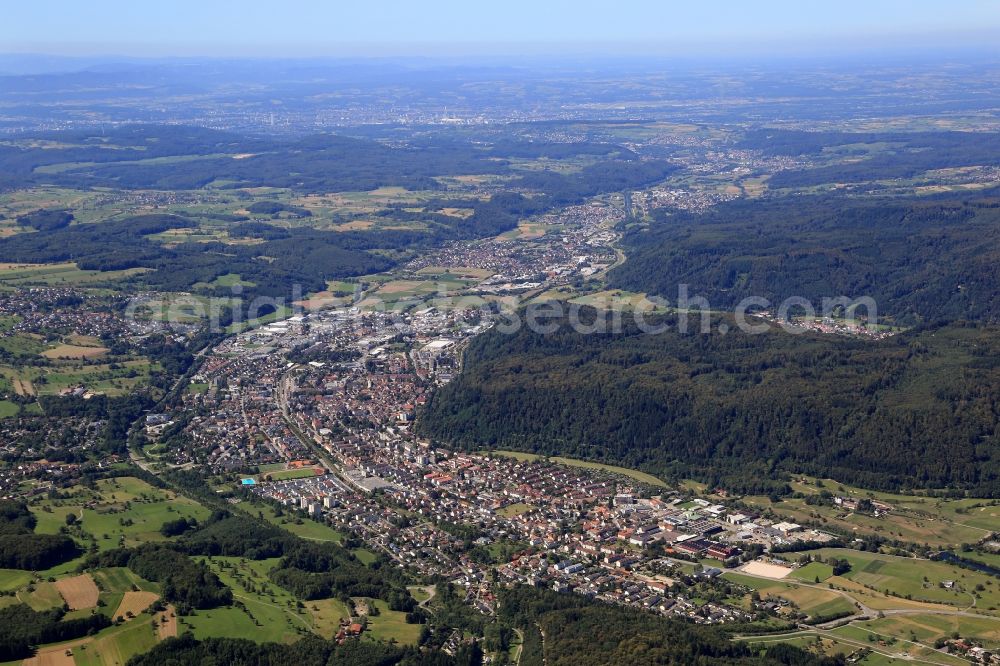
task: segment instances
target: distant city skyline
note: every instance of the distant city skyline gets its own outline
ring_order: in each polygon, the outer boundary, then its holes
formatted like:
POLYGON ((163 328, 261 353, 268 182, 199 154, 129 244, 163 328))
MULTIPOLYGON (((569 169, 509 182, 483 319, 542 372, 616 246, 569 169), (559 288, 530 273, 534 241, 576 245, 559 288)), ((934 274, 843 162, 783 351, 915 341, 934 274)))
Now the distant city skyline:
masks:
POLYGON ((701 54, 705 55, 834 53, 882 48, 915 52, 931 47, 995 48, 1000 39, 1000 3, 971 0, 942 4, 925 0, 849 0, 837 3, 807 3, 782 0, 754 3, 710 1, 677 3, 625 0, 613 3, 584 0, 514 0, 485 3, 451 0, 338 3, 298 0, 279 3, 259 0, 142 3, 108 0, 80 3, 54 0, 6 5, 0 32, 0 52, 73 55, 297 57, 334 56, 591 53, 600 54, 701 54))

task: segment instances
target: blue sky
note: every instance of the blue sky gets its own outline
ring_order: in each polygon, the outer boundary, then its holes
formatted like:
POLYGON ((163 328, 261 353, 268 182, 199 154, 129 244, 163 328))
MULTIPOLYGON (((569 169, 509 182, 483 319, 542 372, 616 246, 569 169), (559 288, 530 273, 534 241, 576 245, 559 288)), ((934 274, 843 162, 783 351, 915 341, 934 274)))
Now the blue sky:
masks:
POLYGON ((31 52, 67 54, 312 56, 319 55, 395 55, 411 53, 459 53, 580 52, 682 53, 694 49, 721 53, 798 51, 886 46, 918 48, 936 44, 960 45, 1000 43, 1000 2, 989 0, 953 0, 949 2, 918 0, 749 0, 680 2, 657 0, 365 0, 20 0, 5 4, 0 22, 0 52, 31 52))

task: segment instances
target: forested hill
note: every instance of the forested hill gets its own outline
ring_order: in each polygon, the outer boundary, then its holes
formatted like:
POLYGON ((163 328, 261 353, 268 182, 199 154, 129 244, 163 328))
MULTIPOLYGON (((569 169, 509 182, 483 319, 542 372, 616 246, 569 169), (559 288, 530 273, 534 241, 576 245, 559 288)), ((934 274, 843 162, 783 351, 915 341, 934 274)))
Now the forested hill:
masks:
POLYGON ((777 330, 764 334, 679 334, 675 325, 661 335, 644 334, 627 315, 622 333, 579 335, 563 319, 557 332, 542 336, 524 328, 512 335, 492 331, 473 340, 461 376, 435 393, 416 425, 422 435, 470 449, 515 449, 619 463, 669 477, 691 476, 743 492, 773 492, 775 471, 795 471, 831 477, 871 488, 962 488, 983 495, 1000 496, 1000 413, 1000 330, 991 327, 923 328, 882 342, 833 336, 793 335, 777 330))
POLYGON ((542 190, 557 204, 575 202, 586 196, 654 183, 678 168, 665 161, 639 161, 633 151, 611 144, 499 141, 489 147, 472 141, 420 140, 404 145, 388 145, 369 139, 330 134, 318 134, 288 139, 250 137, 203 128, 168 125, 129 125, 105 131, 77 130, 26 135, 18 141, 0 143, 0 190, 45 185, 75 188, 106 187, 129 189, 198 189, 211 184, 226 189, 264 186, 290 189, 299 193, 324 193, 350 191, 368 191, 391 185, 413 190, 445 190, 437 178, 473 174, 509 175, 512 187, 542 190), (596 161, 571 178, 545 173, 524 173, 511 167, 510 159, 528 156, 566 156, 589 155, 596 161))
POLYGON ((739 143, 739 147, 757 149, 773 155, 799 156, 808 155, 821 157, 832 152, 848 155, 852 158, 838 163, 799 170, 783 171, 773 175, 767 184, 771 188, 809 187, 829 183, 856 183, 864 181, 910 178, 930 170, 978 166, 995 166, 1000 164, 1000 133, 953 131, 919 132, 887 132, 865 133, 762 129, 748 133, 739 143))
POLYGON ((764 297, 776 304, 793 295, 808 298, 818 307, 823 297, 871 297, 877 301, 879 315, 903 324, 961 318, 1000 321, 1000 198, 982 197, 972 200, 856 200, 843 197, 798 197, 759 201, 737 201, 721 205, 704 214, 658 212, 649 228, 634 229, 625 238, 627 261, 609 275, 613 287, 658 294, 674 302, 680 283, 689 285, 690 294, 703 296, 716 308, 731 308, 748 295, 764 297))

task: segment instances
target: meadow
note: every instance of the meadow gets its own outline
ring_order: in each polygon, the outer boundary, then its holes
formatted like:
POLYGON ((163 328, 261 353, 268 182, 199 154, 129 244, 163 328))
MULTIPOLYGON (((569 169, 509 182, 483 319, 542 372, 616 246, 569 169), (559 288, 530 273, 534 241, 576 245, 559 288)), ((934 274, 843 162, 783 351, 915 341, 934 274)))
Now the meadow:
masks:
POLYGON ((770 581, 727 571, 724 575, 726 579, 749 587, 757 591, 763 600, 769 596, 782 598, 791 602, 811 619, 818 620, 857 613, 857 606, 842 594, 816 587, 780 581, 770 581))
POLYGON ((814 558, 825 560, 831 557, 847 560, 851 565, 851 570, 841 576, 831 576, 822 581, 840 586, 843 581, 848 581, 888 596, 921 602, 945 605, 961 609, 975 609, 980 612, 994 613, 1000 606, 1000 584, 991 576, 937 561, 923 560, 845 549, 825 549, 810 552, 814 558))
POLYGON ((365 599, 365 603, 374 605, 378 610, 378 615, 373 616, 369 615, 367 619, 368 625, 363 636, 370 639, 376 639, 384 641, 395 641, 400 644, 407 645, 417 645, 422 626, 418 624, 409 624, 405 622, 406 613, 389 610, 388 604, 380 599, 365 599))
POLYGON ((183 517, 204 520, 210 515, 209 510, 186 497, 169 490, 156 488, 133 476, 98 480, 94 488, 74 486, 60 499, 37 498, 29 507, 37 519, 36 533, 55 534, 67 526, 67 515, 72 514, 78 518, 69 531, 79 542, 95 544, 100 552, 123 545, 128 546, 167 540, 159 531, 165 522, 183 517))

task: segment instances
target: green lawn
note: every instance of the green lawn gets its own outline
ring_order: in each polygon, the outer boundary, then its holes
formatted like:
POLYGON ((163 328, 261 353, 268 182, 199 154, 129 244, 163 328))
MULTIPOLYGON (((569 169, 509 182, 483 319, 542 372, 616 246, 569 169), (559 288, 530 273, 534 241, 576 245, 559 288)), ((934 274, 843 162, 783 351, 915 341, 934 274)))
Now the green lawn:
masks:
POLYGON ((832 566, 821 562, 811 562, 803 567, 793 570, 789 577, 808 583, 814 583, 817 579, 821 582, 832 576, 832 566))

